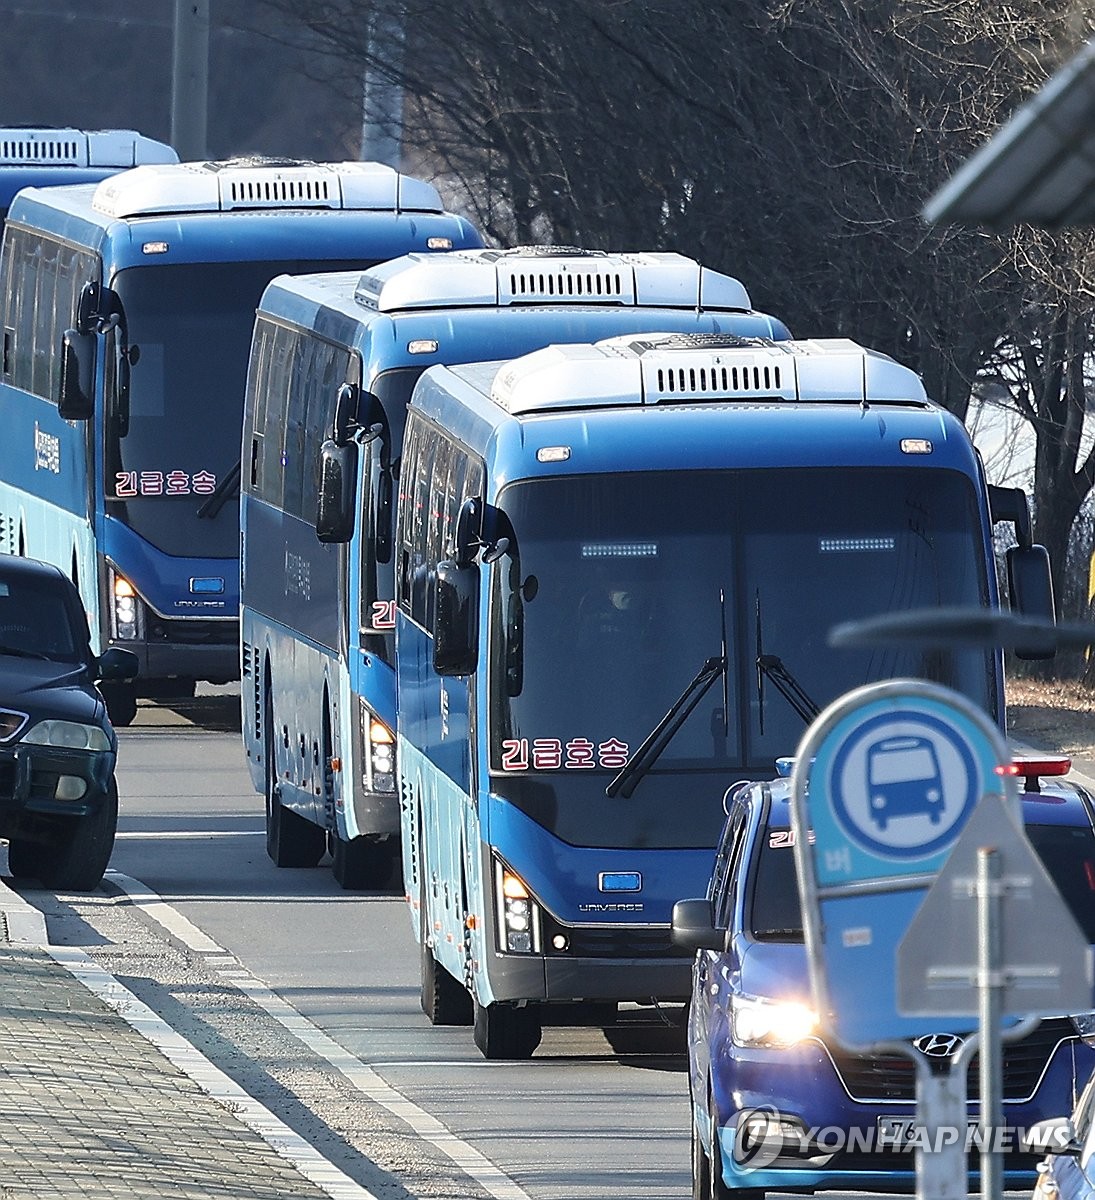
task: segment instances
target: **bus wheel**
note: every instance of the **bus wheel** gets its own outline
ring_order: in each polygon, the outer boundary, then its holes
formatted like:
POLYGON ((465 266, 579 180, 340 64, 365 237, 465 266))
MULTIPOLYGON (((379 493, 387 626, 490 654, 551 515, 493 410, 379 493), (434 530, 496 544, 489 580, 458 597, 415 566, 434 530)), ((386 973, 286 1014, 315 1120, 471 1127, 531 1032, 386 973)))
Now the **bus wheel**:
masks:
POLYGON ((398 845, 397 839, 378 841, 361 837, 346 841, 332 834, 330 841, 330 846, 333 862, 333 874, 336 881, 344 890, 378 890, 386 887, 390 882, 393 872, 393 844, 398 845))
POLYGON ((265 706, 264 757, 266 837, 267 854, 276 866, 291 868, 315 868, 326 851, 326 834, 323 829, 283 806, 279 798, 274 757, 274 739, 272 729, 272 703, 268 692, 265 706))
POLYGON ((475 1001, 474 1007, 473 1033, 475 1044, 485 1058, 491 1060, 520 1060, 530 1058, 542 1039, 542 1026, 537 1013, 531 1008, 520 1008, 500 1003, 482 1005, 475 1001))
POLYGON ((131 725, 137 713, 137 698, 135 685, 127 682, 99 683, 99 689, 107 706, 109 718, 113 726, 122 727, 131 725))
POLYGON ((473 1011, 472 998, 463 986, 436 959, 424 935, 420 947, 420 964, 421 984, 420 1001, 422 1010, 433 1025, 450 1026, 467 1026, 473 1023, 473 1011))
POLYGON ((118 796, 116 784, 112 779, 107 793, 97 811, 86 816, 57 822, 54 842, 39 848, 37 877, 48 888, 63 891, 90 891, 99 885, 105 872, 114 847, 118 813, 118 796))

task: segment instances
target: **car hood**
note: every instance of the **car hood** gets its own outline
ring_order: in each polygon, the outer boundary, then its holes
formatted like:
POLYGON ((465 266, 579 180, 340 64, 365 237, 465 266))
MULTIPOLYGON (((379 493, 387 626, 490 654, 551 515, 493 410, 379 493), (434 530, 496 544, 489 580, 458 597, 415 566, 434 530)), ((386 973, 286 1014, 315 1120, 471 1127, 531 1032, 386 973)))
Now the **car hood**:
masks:
POLYGON ((743 993, 756 997, 812 1004, 812 998, 806 950, 802 943, 746 941, 738 938, 739 986, 743 993))
POLYGON ((62 663, 0 655, 0 706, 28 713, 29 725, 46 718, 69 720, 108 728, 105 706, 97 690, 90 681, 87 667, 81 664, 62 663))

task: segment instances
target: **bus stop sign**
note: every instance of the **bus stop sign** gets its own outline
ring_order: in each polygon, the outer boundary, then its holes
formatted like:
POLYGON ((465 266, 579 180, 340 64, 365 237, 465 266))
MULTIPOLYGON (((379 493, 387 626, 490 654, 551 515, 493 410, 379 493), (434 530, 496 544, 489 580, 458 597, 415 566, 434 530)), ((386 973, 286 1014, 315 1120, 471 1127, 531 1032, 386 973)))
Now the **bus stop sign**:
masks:
POLYGON ((969 1022, 948 1031, 939 1018, 904 1016, 898 1013, 895 982, 897 946, 983 794, 999 794, 1019 821, 1019 802, 1013 779, 1002 771, 1012 759, 1002 734, 977 707, 956 691, 917 680, 896 680, 861 687, 834 702, 811 724, 798 748, 792 780, 792 818, 805 936, 815 1001, 823 1027, 847 1046, 863 1046, 930 1033, 967 1031, 969 1022))

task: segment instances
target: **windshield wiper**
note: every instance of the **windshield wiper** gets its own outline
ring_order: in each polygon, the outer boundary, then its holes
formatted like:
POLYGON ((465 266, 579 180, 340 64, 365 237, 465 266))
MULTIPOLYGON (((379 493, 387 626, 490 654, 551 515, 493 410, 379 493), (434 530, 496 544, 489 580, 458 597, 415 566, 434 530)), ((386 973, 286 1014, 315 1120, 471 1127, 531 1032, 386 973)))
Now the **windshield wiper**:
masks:
POLYGON ((758 681, 758 688, 761 692, 760 715, 760 731, 763 735, 763 681, 766 677, 771 680, 781 694, 805 723, 809 724, 820 714, 820 708, 804 690, 796 679, 787 669, 780 658, 774 655, 758 655, 756 662, 758 681))
POLYGON ((820 708, 786 667, 780 657, 763 653, 763 628, 760 595, 758 588, 755 604, 756 624, 755 633, 757 652, 755 663, 757 676, 759 733, 764 735, 764 715, 765 711, 764 680, 769 678, 803 722, 808 725, 820 714, 820 708))
POLYGON ((27 650, 22 648, 0 645, 0 656, 11 656, 37 659, 47 661, 53 661, 50 655, 44 653, 27 650))
POLYGON ((728 736, 729 728, 728 655, 727 644, 725 594, 721 588, 719 594, 721 626, 721 656, 706 659, 697 673, 661 720, 606 788, 606 795, 610 797, 620 794, 626 799, 630 797, 643 777, 653 766, 673 737, 721 674, 723 681, 723 708, 722 713, 723 739, 728 736))
POLYGON ((230 497, 238 492, 241 470, 241 459, 222 477, 214 490, 199 507, 196 514, 199 519, 216 517, 230 497))
POLYGON ((755 940, 777 940, 788 939, 803 940, 804 934, 802 927, 775 927, 752 931, 755 940))

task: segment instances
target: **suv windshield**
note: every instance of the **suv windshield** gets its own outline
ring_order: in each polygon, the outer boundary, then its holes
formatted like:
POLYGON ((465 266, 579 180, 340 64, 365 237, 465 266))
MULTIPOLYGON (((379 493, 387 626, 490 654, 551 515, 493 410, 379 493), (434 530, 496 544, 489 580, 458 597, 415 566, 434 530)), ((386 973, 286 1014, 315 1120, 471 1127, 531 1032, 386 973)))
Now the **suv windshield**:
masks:
MULTIPOLYGON (((751 900, 746 923, 748 931, 757 940, 803 940, 802 922, 791 830, 769 827, 761 832, 761 842, 756 852, 756 866, 751 900)), ((1088 941, 1095 944, 1095 833, 1089 823, 1074 825, 1028 823, 1025 828, 1028 838, 1088 941)))
POLYGON ((267 282, 277 274, 365 267, 366 261, 275 261, 154 265, 123 270, 111 281, 124 309, 132 361, 127 434, 121 437, 116 405, 108 406, 105 485, 109 511, 163 551, 176 556, 235 557, 239 548, 238 500, 233 496, 212 516, 198 517, 198 509, 239 464, 244 390, 255 312, 267 282))
POLYGON ((573 845, 713 846, 723 817, 719 801, 728 778, 771 776, 776 757, 793 753, 805 730, 804 717, 757 664, 759 654, 772 657, 818 707, 862 683, 904 675, 931 679, 960 690, 982 709, 995 709, 994 656, 978 649, 926 653, 920 648, 834 650, 825 643, 829 627, 859 616, 907 608, 988 603, 981 537, 970 484, 950 470, 809 469, 637 473, 540 479, 507 486, 498 499, 511 528, 509 551, 493 567, 490 637, 491 769, 494 789, 573 845), (725 699, 721 680, 708 689, 630 797, 605 797, 605 786, 668 710, 707 659, 722 655, 724 626, 728 664, 725 699))

